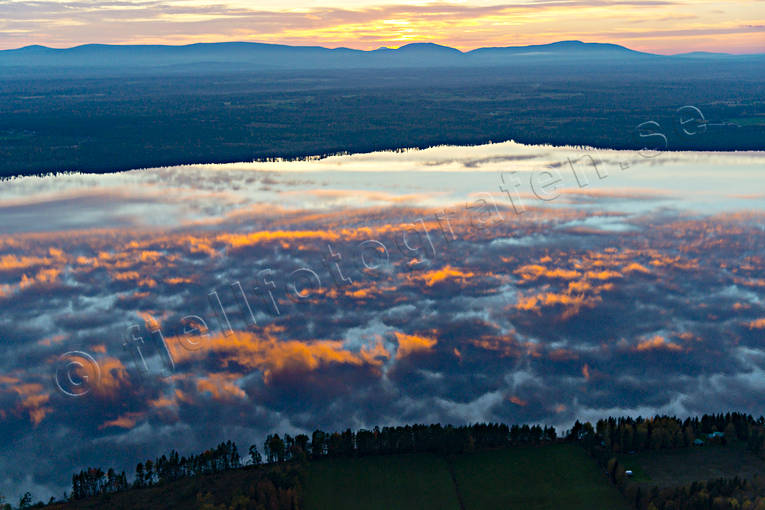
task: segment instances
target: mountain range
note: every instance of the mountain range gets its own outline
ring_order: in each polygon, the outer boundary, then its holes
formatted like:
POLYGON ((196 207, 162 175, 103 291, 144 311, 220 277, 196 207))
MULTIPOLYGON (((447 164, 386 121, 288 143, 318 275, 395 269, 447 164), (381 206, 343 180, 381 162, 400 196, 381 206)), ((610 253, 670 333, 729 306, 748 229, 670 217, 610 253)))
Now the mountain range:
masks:
POLYGON ((765 61, 765 54, 749 55, 734 55, 719 53, 694 53, 666 56, 635 51, 619 45, 576 41, 561 41, 542 45, 479 48, 468 52, 431 43, 413 43, 394 49, 384 47, 369 51, 346 48, 328 48, 317 46, 293 46, 245 42, 203 43, 180 46, 158 45, 111 45, 91 44, 63 49, 35 45, 16 49, 0 51, 0 69, 10 73, 14 70, 97 69, 188 69, 202 66, 206 69, 227 68, 242 70, 265 69, 337 69, 431 67, 488 67, 513 65, 517 63, 608 62, 694 60, 765 61))

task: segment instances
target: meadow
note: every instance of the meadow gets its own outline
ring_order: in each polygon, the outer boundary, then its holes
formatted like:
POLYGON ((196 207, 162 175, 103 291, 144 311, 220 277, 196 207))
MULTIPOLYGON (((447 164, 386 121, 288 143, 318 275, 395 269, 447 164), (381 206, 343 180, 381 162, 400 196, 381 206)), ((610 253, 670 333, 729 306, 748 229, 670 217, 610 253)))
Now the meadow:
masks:
POLYGON ((523 508, 528 510, 609 508, 613 510, 629 508, 627 503, 583 449, 576 444, 556 444, 539 447, 518 447, 458 455, 446 458, 428 454, 377 456, 358 459, 334 459, 315 462, 310 465, 307 479, 305 509, 310 510, 332 510, 434 509, 497 510, 511 508, 523 508))
POLYGON ((496 510, 512 508, 523 508, 529 510, 550 510, 564 508, 571 510, 602 508, 614 510, 630 508, 621 494, 611 485, 592 459, 576 444, 557 444, 543 447, 522 447, 462 455, 454 460, 455 473, 467 510, 496 510))
POLYGON ((375 456, 353 459, 330 459, 313 462, 309 467, 306 485, 306 496, 305 509, 310 510, 387 510, 393 508, 404 510, 410 509, 433 510, 459 510, 460 508, 447 463, 443 457, 425 453, 375 456))

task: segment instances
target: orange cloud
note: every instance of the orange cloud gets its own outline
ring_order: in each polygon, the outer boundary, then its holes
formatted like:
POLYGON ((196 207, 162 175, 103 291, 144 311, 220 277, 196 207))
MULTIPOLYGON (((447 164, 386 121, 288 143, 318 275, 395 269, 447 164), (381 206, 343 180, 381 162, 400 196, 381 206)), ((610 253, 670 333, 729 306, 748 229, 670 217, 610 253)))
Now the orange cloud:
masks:
POLYGON ((248 368, 260 370, 264 373, 264 379, 267 383, 274 373, 290 371, 313 371, 332 364, 344 364, 356 366, 370 365, 375 366, 381 365, 380 357, 387 357, 387 352, 376 345, 355 352, 345 348, 342 341, 322 340, 307 341, 289 340, 285 341, 277 339, 274 335, 279 330, 268 327, 259 334, 247 331, 238 331, 228 335, 218 334, 198 339, 202 344, 199 350, 190 351, 183 347, 185 340, 178 337, 171 337, 167 339, 173 358, 178 363, 188 360, 200 353, 215 353, 224 367, 232 363, 248 368))
POLYGON ((34 276, 30 278, 26 274, 22 275, 22 279, 18 286, 22 289, 35 285, 42 284, 49 284, 55 282, 62 271, 53 267, 48 269, 42 269, 34 276))
POLYGON ((645 340, 639 343, 636 348, 637 351, 645 351, 661 349, 673 351, 681 351, 682 347, 676 344, 670 343, 665 340, 662 336, 657 335, 647 340, 645 340))
POLYGON ((206 239, 193 236, 187 236, 176 241, 185 244, 188 248, 189 252, 193 254, 200 253, 207 255, 211 258, 215 257, 219 254, 217 250, 213 248, 210 242, 206 239))
MULTIPOLYGON (((541 277, 553 279, 560 279, 569 280, 577 278, 581 276, 581 273, 577 271, 560 268, 549 269, 545 266, 539 265, 524 265, 513 272, 518 274, 525 280, 535 280, 541 277)), ((549 256, 545 258, 549 260, 549 256)))
MULTIPOLYGON (((100 379, 98 384, 94 384, 93 390, 93 394, 101 397, 110 398, 118 398, 121 391, 131 386, 130 378, 127 370, 119 359, 111 357, 106 357, 99 360, 100 374, 100 379)), ((87 374, 89 380, 96 381, 96 374, 87 374)))
POLYGON ((246 392, 232 382, 241 376, 239 374, 221 373, 213 373, 204 378, 197 381, 196 386, 199 392, 205 392, 210 394, 214 400, 221 401, 229 401, 236 398, 243 399, 247 397, 246 392))
POLYGON ((32 267, 44 265, 49 265, 51 261, 47 258, 28 256, 18 256, 12 254, 8 255, 4 255, 0 257, 0 271, 6 271, 22 269, 26 269, 32 267))
POLYGON ((638 263, 634 262, 623 268, 623 272, 626 273, 638 272, 645 273, 650 273, 650 270, 644 266, 638 263))
POLYGON ((189 284, 194 282, 194 280, 190 278, 180 277, 174 277, 170 278, 166 278, 164 281, 168 284, 172 285, 189 284))
POLYGON ((747 278, 749 279, 741 278, 734 278, 735 283, 743 286, 756 288, 761 287, 765 287, 765 279, 759 278, 747 278))
POLYGON ((377 341, 371 348, 366 347, 359 351, 359 355, 368 365, 376 366, 385 360, 390 359, 390 354, 381 341, 377 341))
POLYGON ((572 296, 567 294, 553 293, 550 292, 528 297, 520 298, 516 307, 520 310, 533 310, 538 308, 538 306, 551 306, 558 305, 579 307, 586 304, 593 305, 601 299, 599 298, 589 299, 581 295, 576 295, 572 296))
POLYGON ((238 234, 226 233, 218 236, 217 240, 235 248, 251 246, 261 243, 275 241, 282 241, 284 247, 290 247, 289 241, 309 239, 319 239, 327 241, 335 241, 340 237, 338 233, 318 230, 312 231, 292 231, 281 230, 277 231, 260 231, 247 234, 238 234))
POLYGON ((432 338, 421 336, 404 334, 399 332, 394 332, 398 343, 398 348, 396 358, 399 359, 410 355, 417 352, 422 352, 431 350, 437 343, 437 340, 432 338))
POLYGON ((43 420, 46 415, 53 411, 51 408, 46 406, 50 399, 50 395, 44 392, 42 384, 36 383, 29 383, 25 384, 14 384, 10 389, 18 394, 22 401, 19 406, 20 410, 27 411, 31 422, 35 427, 43 420))
POLYGON ((148 405, 153 408, 160 409, 176 406, 176 402, 175 400, 163 397, 158 398, 153 400, 149 400, 148 405))
POLYGON ((575 282, 573 281, 568 283, 568 293, 580 293, 588 291, 594 288, 590 282, 586 281, 579 281, 575 282))
POLYGON ((129 412, 113 420, 105 422, 98 427, 100 431, 101 430, 110 427, 116 427, 126 429, 132 429, 136 425, 137 421, 145 417, 145 413, 137 412, 129 412))
POLYGON ((518 357, 522 352, 521 347, 513 337, 507 336, 485 336, 483 337, 469 340, 469 343, 474 346, 481 349, 497 353, 501 357, 518 357))
POLYGON ((158 320, 150 313, 144 312, 138 312, 138 314, 144 321, 145 327, 150 331, 156 331, 160 329, 160 324, 158 320))
POLYGON ((618 272, 609 270, 605 270, 603 271, 588 271, 586 274, 587 277, 591 279, 602 280, 617 278, 621 278, 622 274, 618 272))
POLYGON ((421 280, 429 287, 446 280, 456 280, 464 283, 466 279, 471 278, 476 275, 472 272, 459 270, 448 265, 443 268, 438 270, 426 271, 411 278, 421 280))
POLYGON ((117 273, 113 275, 114 280, 121 281, 127 281, 138 280, 140 277, 139 273, 135 271, 127 271, 129 272, 117 273))
POLYGON ((45 346, 50 346, 55 343, 59 343, 63 341, 68 338, 67 335, 55 335, 51 337, 45 338, 38 341, 38 344, 45 346))

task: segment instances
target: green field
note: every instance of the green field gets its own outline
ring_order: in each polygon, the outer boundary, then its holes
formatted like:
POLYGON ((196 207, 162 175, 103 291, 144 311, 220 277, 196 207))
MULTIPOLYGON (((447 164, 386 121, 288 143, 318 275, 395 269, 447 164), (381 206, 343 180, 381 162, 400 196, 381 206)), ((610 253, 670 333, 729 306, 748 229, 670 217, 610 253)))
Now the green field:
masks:
POLYGON ((606 479, 593 459, 589 458, 580 446, 568 444, 560 444, 544 447, 522 447, 464 455, 457 458, 454 465, 460 490, 467 510, 521 509, 528 510, 578 510, 606 509, 610 510, 629 509, 627 503, 621 495, 606 479))
POLYGON ((313 462, 309 468, 305 504, 306 510, 335 510, 446 509, 485 510, 519 508, 526 510, 561 509, 627 509, 628 505, 616 489, 610 485, 593 460, 577 445, 560 444, 542 447, 520 447, 458 456, 450 460, 457 482, 456 488, 449 471, 450 467, 446 460, 438 456, 425 454, 379 456, 356 459, 336 459, 313 462), (464 507, 460 506, 458 490, 464 507))
POLYGON ((409 509, 430 510, 460 510, 454 486, 445 459, 429 454, 410 454, 367 457, 355 459, 330 459, 311 462, 306 483, 305 510, 404 510, 409 509))

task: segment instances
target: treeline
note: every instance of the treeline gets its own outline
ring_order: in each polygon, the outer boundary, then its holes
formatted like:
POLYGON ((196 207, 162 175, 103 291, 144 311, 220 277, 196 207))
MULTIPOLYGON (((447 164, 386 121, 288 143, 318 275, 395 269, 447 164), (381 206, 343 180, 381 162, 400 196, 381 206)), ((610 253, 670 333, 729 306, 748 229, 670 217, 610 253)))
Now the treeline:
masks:
POLYGON ((610 418, 598 421, 595 428, 598 438, 607 450, 614 453, 688 447, 694 444, 697 439, 704 442, 717 440, 721 442, 736 440, 746 442, 754 453, 762 452, 765 439, 765 419, 761 417, 756 420, 750 415, 738 413, 726 413, 728 414, 706 415, 682 420, 676 417, 662 416, 647 419, 641 418, 610 418))
MULTIPOLYGON (((139 489, 155 487, 186 478, 220 473, 244 467, 235 442, 227 441, 196 455, 182 456, 174 450, 157 458, 144 461, 137 464, 132 484, 128 482, 125 473, 116 474, 112 468, 105 473, 101 468, 89 468, 80 472, 72 477, 72 491, 69 499, 74 500, 96 496, 104 496, 132 488, 139 489)), ((275 469, 263 470, 249 478, 251 482, 241 491, 236 493, 230 502, 216 502, 216 497, 208 492, 197 493, 196 508, 208 510, 298 510, 302 508, 301 496, 304 474, 302 467, 298 465, 286 465, 275 469)))
MULTIPOLYGON (((554 427, 496 424, 492 423, 457 426, 436 424, 428 425, 413 425, 365 429, 354 432, 350 429, 340 432, 329 433, 319 430, 314 431, 310 439, 305 435, 299 435, 294 438, 287 434, 282 438, 277 434, 269 435, 264 444, 264 452, 268 462, 281 462, 307 456, 313 459, 372 455, 427 452, 447 455, 517 445, 535 445, 557 441, 557 433, 554 427)), ((251 461, 256 464, 260 462, 259 453, 253 444, 250 448, 251 461)))
POLYGON ((99 468, 88 468, 72 476, 72 499, 79 499, 90 497, 102 494, 108 494, 118 492, 130 488, 124 471, 118 474, 111 467, 105 472, 99 468))
POLYGON ((682 419, 671 416, 658 416, 651 418, 610 417, 598 421, 594 428, 589 422, 585 423, 576 422, 567 435, 567 439, 579 441, 600 464, 605 467, 609 459, 620 453, 635 453, 648 450, 656 450, 688 447, 698 443, 717 442, 724 444, 730 441, 746 442, 749 449, 756 454, 765 453, 765 418, 761 417, 755 420, 752 416, 740 413, 729 413, 682 419))
POLYGON ((181 457, 177 451, 173 450, 169 453, 153 460, 149 459, 142 463, 137 463, 133 484, 128 483, 127 477, 124 471, 118 474, 110 467, 106 472, 99 468, 90 467, 72 476, 72 490, 70 498, 75 500, 117 492, 131 488, 151 487, 157 484, 171 482, 182 478, 200 475, 217 473, 240 467, 241 462, 235 443, 228 441, 220 444, 215 448, 207 450, 197 455, 186 456, 181 457))
POLYGON ((149 459, 142 463, 137 464, 134 478, 133 487, 150 487, 159 483, 165 483, 188 477, 218 473, 241 467, 241 461, 236 444, 232 440, 219 444, 216 448, 207 450, 197 455, 192 455, 188 457, 182 456, 175 450, 154 460, 149 459))

